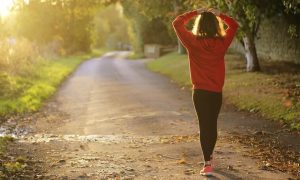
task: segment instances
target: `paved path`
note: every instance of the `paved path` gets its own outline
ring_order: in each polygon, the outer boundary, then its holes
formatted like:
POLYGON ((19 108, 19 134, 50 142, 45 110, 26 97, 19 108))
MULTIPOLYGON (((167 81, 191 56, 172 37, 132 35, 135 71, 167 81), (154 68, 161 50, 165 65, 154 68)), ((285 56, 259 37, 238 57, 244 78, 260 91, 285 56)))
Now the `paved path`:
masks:
MULTIPOLYGON (((106 179, 206 179, 198 174, 202 166, 202 153, 199 141, 199 128, 191 99, 191 92, 180 88, 165 77, 148 71, 144 66, 145 60, 134 61, 125 59, 126 52, 111 52, 100 58, 96 58, 83 63, 77 70, 62 86, 58 92, 48 103, 44 109, 47 115, 39 120, 33 126, 34 132, 24 138, 19 142, 29 144, 36 157, 46 163, 47 172, 43 177, 53 178, 106 179)), ((256 160, 247 155, 248 150, 246 146, 239 145, 225 138, 232 131, 241 129, 247 133, 248 123, 244 120, 246 116, 238 115, 223 108, 219 121, 219 138, 215 149, 216 165, 214 176, 208 179, 287 179, 290 175, 274 171, 266 171, 259 168, 256 160)))

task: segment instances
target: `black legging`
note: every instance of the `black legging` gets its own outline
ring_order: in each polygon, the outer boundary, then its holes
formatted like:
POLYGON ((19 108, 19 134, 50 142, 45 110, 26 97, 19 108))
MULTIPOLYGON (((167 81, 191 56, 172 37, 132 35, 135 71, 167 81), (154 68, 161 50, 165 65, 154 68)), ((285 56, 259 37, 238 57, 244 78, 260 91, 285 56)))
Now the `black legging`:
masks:
POLYGON ((209 161, 214 149, 217 139, 217 120, 220 110, 222 103, 222 92, 219 92, 221 93, 204 90, 198 89, 194 89, 193 92, 193 99, 195 110, 196 110, 199 122, 200 132, 200 143, 202 148, 203 154, 205 161, 209 161))

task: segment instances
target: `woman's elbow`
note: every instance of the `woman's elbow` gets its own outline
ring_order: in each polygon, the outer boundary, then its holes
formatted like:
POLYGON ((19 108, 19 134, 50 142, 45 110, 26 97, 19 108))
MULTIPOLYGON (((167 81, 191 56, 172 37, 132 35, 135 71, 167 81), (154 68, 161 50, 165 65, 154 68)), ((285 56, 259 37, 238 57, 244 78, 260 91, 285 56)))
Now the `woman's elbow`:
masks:
POLYGON ((177 27, 179 25, 178 20, 179 19, 176 19, 172 21, 172 25, 173 27, 177 27))
POLYGON ((172 21, 172 25, 175 27, 177 27, 181 25, 182 23, 183 25, 182 18, 183 17, 179 16, 177 17, 172 21))

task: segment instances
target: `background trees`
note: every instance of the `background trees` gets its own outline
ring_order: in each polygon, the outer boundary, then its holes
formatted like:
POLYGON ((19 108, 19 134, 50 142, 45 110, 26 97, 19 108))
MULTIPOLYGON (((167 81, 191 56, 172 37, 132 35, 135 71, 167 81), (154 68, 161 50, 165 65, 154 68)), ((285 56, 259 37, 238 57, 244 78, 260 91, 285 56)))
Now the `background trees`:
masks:
POLYGON ((161 44, 172 43, 178 42, 178 53, 185 53, 185 49, 177 38, 171 25, 171 21, 172 22, 176 16, 188 9, 192 8, 196 3, 202 6, 206 4, 204 1, 199 0, 195 1, 189 0, 177 0, 169 1, 153 0, 149 1, 139 0, 134 1, 132 0, 128 0, 120 2, 123 4, 125 14, 132 20, 134 24, 135 32, 140 33, 138 42, 143 43, 157 43, 161 44), (140 35, 144 33, 148 34, 144 38, 140 35))
POLYGON ((104 8, 99 9, 99 10, 95 15, 92 24, 92 36, 91 38, 93 42, 92 43, 93 48, 98 48, 105 47, 111 49, 118 49, 126 47, 128 48, 130 42, 129 41, 129 30, 128 26, 129 22, 127 18, 123 16, 123 10, 122 6, 118 3, 116 4, 112 4, 104 8))
POLYGON ((69 54, 80 51, 84 52, 88 52, 90 49, 91 40, 90 36, 92 25, 91 20, 93 19, 94 13, 97 7, 97 1, 82 1, 78 0, 68 1, 59 0, 55 1, 28 1, 27 3, 23 1, 19 1, 16 7, 15 22, 16 31, 14 35, 24 37, 32 41, 44 45, 53 42, 61 43, 62 50, 69 54))
MULTIPOLYGON (((244 47, 245 57, 247 64, 247 71, 260 71, 260 66, 255 43, 260 26, 263 19, 270 18, 277 15, 286 16, 289 20, 290 26, 288 30, 291 37, 297 37, 300 29, 299 24, 294 21, 298 17, 299 19, 299 1, 295 0, 271 0, 273 1, 265 0, 210 0, 204 1, 198 0, 194 1, 190 0, 186 1, 181 0, 167 1, 154 0, 148 1, 139 0, 134 2, 137 10, 141 15, 145 16, 149 19, 158 19, 164 23, 173 41, 175 40, 175 35, 171 26, 171 22, 175 17, 177 15, 185 11, 202 7, 215 7, 235 18, 239 22, 240 26, 237 37, 243 46, 244 47)), ((178 43, 179 51, 180 53, 184 52, 182 46, 178 43)), ((124 6, 125 9, 130 6, 124 6)))
POLYGON ((40 49, 51 50, 63 55, 90 51, 90 47, 101 47, 118 48, 122 44, 131 44, 134 51, 138 54, 142 54, 144 44, 148 43, 167 44, 178 44, 178 49, 180 53, 184 53, 184 49, 177 38, 173 30, 171 23, 176 16, 188 10, 195 9, 202 7, 214 7, 234 17, 239 22, 240 26, 237 37, 239 41, 243 46, 247 63, 247 71, 256 71, 260 70, 260 66, 256 48, 256 41, 262 20, 277 15, 286 16, 290 24, 288 31, 291 38, 298 38, 300 26, 298 21, 299 17, 299 0, 195 0, 153 0, 149 1, 141 0, 73 0, 34 0, 28 1, 16 0, 14 14, 13 12, 7 21, 1 20, 0 37, 4 37, 25 38, 32 42, 37 44, 40 49))
POLYGON ((144 44, 148 43, 169 44, 174 43, 174 37, 172 33, 171 33, 165 17, 166 14, 169 8, 169 1, 160 1, 156 0, 152 1, 132 0, 128 0, 124 1, 121 1, 124 11, 125 16, 129 18, 131 31, 130 37, 134 49, 138 54, 142 52, 144 44))
MULTIPOLYGON (((296 18, 299 14, 299 1, 295 0, 271 0, 273 1, 265 0, 212 0, 208 2, 210 6, 215 7, 228 14, 232 16, 239 22, 240 26, 239 31, 237 37, 242 44, 245 50, 245 57, 247 61, 247 71, 260 71, 260 66, 256 48, 255 41, 257 37, 257 33, 260 27, 263 18, 269 18, 276 15, 280 14, 284 16, 295 16, 291 18, 296 18)), ((293 36, 297 36, 297 28, 295 24, 291 24, 289 29, 289 33, 293 36)), ((299 22, 298 24, 298 32, 299 30, 299 22)))

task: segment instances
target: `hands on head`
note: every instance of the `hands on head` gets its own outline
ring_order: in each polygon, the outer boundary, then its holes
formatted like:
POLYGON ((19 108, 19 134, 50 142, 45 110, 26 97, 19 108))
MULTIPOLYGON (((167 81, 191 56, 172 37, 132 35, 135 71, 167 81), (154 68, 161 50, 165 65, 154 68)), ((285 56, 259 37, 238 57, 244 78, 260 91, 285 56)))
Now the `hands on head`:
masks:
POLYGON ((199 8, 201 9, 197 9, 197 13, 200 14, 204 12, 210 12, 216 15, 217 16, 221 15, 220 14, 220 11, 216 9, 212 8, 199 8))

